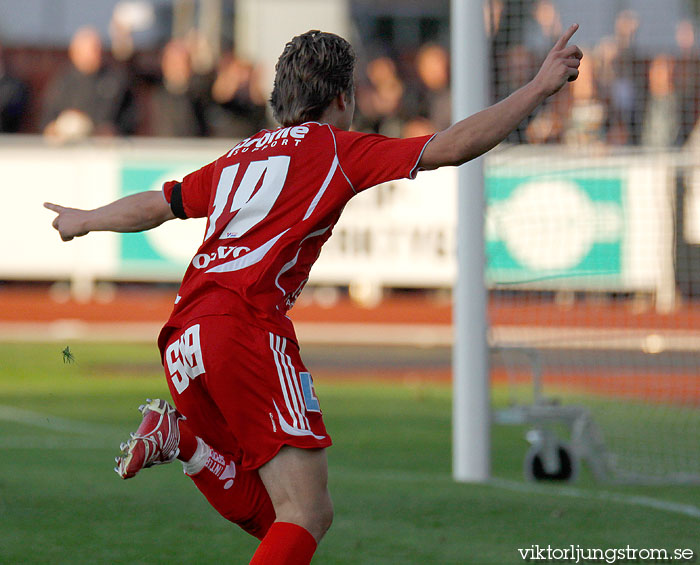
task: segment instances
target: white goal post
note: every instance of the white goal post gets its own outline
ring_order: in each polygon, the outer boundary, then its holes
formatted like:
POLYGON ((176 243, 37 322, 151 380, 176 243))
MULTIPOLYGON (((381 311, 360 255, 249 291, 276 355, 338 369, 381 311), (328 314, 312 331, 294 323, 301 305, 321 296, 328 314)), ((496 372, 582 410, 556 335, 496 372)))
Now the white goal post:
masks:
MULTIPOLYGON (((454 294, 454 321, 455 337, 453 355, 453 478, 462 482, 479 482, 488 480, 490 473, 490 401, 486 315, 487 293, 485 285, 484 210, 484 186, 483 159, 479 158, 459 167, 458 176, 458 215, 457 238, 458 274, 454 294)), ((453 122, 479 111, 487 105, 488 54, 484 29, 482 2, 471 0, 451 0, 451 31, 453 122)))

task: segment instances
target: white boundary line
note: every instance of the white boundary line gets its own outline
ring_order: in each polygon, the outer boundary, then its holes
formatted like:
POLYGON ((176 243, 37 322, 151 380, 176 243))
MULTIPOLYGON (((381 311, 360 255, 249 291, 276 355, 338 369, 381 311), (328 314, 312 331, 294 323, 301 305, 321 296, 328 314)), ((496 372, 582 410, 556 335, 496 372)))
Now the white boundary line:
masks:
POLYGON ((487 484, 496 488, 517 492, 550 496, 562 496, 580 499, 594 499, 603 502, 612 502, 631 506, 642 507, 687 516, 693 518, 700 519, 700 508, 692 505, 673 502, 640 495, 628 495, 606 491, 580 489, 575 487, 565 487, 545 486, 532 483, 523 483, 505 479, 493 478, 487 484))
MULTIPOLYGON (((561 496, 585 500, 593 499, 602 502, 613 503, 655 510, 700 519, 700 508, 696 506, 658 499, 641 495, 628 495, 601 490, 590 490, 567 486, 542 485, 497 478, 493 478, 482 485, 492 487, 497 489, 531 495, 540 495, 552 497, 561 496)), ((415 483, 432 482, 453 482, 448 474, 437 474, 406 471, 353 471, 349 469, 343 469, 335 470, 331 469, 331 479, 335 476, 342 478, 356 478, 360 480, 374 480, 397 481, 415 483)), ((477 487, 483 483, 472 483, 477 487)))
POLYGON ((47 414, 43 414, 6 405, 0 405, 0 421, 7 421, 37 427, 55 432, 60 432, 79 435, 89 437, 95 437, 101 434, 116 434, 124 432, 115 428, 91 422, 86 422, 68 419, 47 414))
MULTIPOLYGON (((532 495, 542 495, 552 497, 561 496, 585 500, 595 500, 651 509, 684 516, 700 520, 700 508, 692 505, 673 502, 640 495, 628 495, 606 491, 581 489, 569 486, 546 486, 533 483, 525 483, 506 479, 494 478, 483 484, 502 490, 532 495)), ((54 431, 71 433, 94 438, 98 434, 117 434, 122 432, 111 427, 67 419, 25 410, 5 405, 0 405, 0 420, 9 421, 54 431)), ((396 481, 413 483, 420 482, 452 482, 449 475, 416 472, 403 470, 395 471, 357 471, 347 468, 332 469, 331 477, 335 476, 363 480, 375 480, 396 481)), ((38 443, 26 441, 6 445, 0 441, 0 446, 4 447, 31 449, 64 448, 60 443, 46 440, 38 443)), ((93 447, 89 444, 78 446, 84 448, 93 447)), ((95 447, 107 447, 101 445, 95 447)))
POLYGON ((159 323, 126 322, 122 323, 106 322, 87 322, 75 319, 62 319, 49 322, 0 322, 0 342, 31 342, 81 340, 95 342, 155 342, 163 324, 159 323))

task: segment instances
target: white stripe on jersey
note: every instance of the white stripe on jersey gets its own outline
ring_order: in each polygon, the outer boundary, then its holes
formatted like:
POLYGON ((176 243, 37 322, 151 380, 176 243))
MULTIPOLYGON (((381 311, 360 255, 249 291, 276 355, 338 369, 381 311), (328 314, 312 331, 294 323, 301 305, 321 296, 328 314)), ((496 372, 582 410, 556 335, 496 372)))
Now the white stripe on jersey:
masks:
POLYGON ((278 341, 276 343, 276 350, 279 355, 280 362, 284 371, 285 378, 287 387, 287 391, 293 407, 293 419, 299 422, 299 428, 304 429, 305 427, 304 417, 300 405, 300 400, 296 392, 294 385, 294 379, 295 373, 292 368, 291 372, 285 358, 284 351, 286 344, 286 338, 277 337, 278 341))
MULTIPOLYGON (((335 135, 331 126, 327 124, 325 124, 328 128, 333 140, 334 146, 335 155, 336 159, 338 158, 337 147, 337 141, 335 135)), ((345 172, 341 164, 338 162, 339 167, 342 173, 352 190, 354 194, 358 194, 352 183, 345 172)))
POLYGON ((299 411, 300 421, 304 429, 310 429, 310 425, 306 416, 306 406, 301 387, 300 381, 292 363, 290 356, 286 354, 286 346, 287 342, 286 338, 283 338, 282 347, 280 353, 282 354, 283 366, 285 362, 289 372, 288 374, 294 389, 292 392, 292 397, 298 399, 299 405, 299 411))
POLYGON ((312 201, 304 216, 302 221, 308 219, 315 209, 324 193, 331 181, 333 177, 338 166, 339 162, 338 158, 336 153, 328 173, 322 185, 312 201))
POLYGON ((303 430, 296 428, 292 426, 285 420, 278 407, 275 401, 273 400, 274 407, 275 407, 282 430, 289 435, 296 436, 311 436, 318 440, 325 439, 326 436, 320 436, 315 434, 310 430, 303 430))
POLYGON ((287 391, 285 380, 280 363, 279 355, 276 350, 276 342, 279 338, 270 332, 269 334, 270 338, 270 345, 277 368, 280 384, 288 411, 293 419, 293 424, 296 428, 297 424, 294 411, 292 409, 287 391))
POLYGON ((270 347, 273 353, 284 398, 286 407, 293 420, 292 425, 296 429, 308 431, 310 428, 308 420, 305 415, 305 405, 301 393, 300 386, 296 378, 296 373, 292 365, 289 356, 284 353, 287 340, 270 332, 270 347))
POLYGON ((275 279, 275 284, 280 291, 286 296, 287 292, 284 288, 280 286, 279 281, 280 277, 286 272, 296 265, 303 245, 308 239, 322 235, 328 231, 331 227, 330 225, 326 227, 315 231, 308 235, 300 242, 299 247, 296 254, 293 259, 292 259, 284 265, 278 274, 275 279))
POLYGON ((243 269, 257 263, 263 259, 267 253, 274 245, 290 229, 290 227, 261 246, 238 258, 208 269, 205 273, 222 272, 230 272, 243 269))

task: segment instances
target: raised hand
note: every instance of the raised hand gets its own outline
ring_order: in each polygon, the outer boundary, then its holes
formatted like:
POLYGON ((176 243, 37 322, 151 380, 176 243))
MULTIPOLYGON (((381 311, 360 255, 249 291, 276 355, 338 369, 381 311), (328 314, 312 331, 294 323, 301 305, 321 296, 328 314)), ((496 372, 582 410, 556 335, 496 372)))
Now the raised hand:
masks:
POLYGON ((568 81, 575 81, 579 73, 578 69, 583 55, 578 45, 567 45, 578 28, 578 24, 572 24, 555 44, 548 54, 534 80, 542 89, 547 96, 554 94, 568 81))

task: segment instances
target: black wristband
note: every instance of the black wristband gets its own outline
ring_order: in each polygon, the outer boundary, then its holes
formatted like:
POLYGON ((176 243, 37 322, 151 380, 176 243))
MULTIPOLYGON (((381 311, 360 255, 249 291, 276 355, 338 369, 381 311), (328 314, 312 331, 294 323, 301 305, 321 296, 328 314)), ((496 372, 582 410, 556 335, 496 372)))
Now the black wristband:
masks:
POLYGON ((171 194, 170 206, 173 213, 177 218, 183 219, 187 219, 188 217, 184 209, 182 198, 182 188, 181 183, 176 183, 173 188, 171 194))

